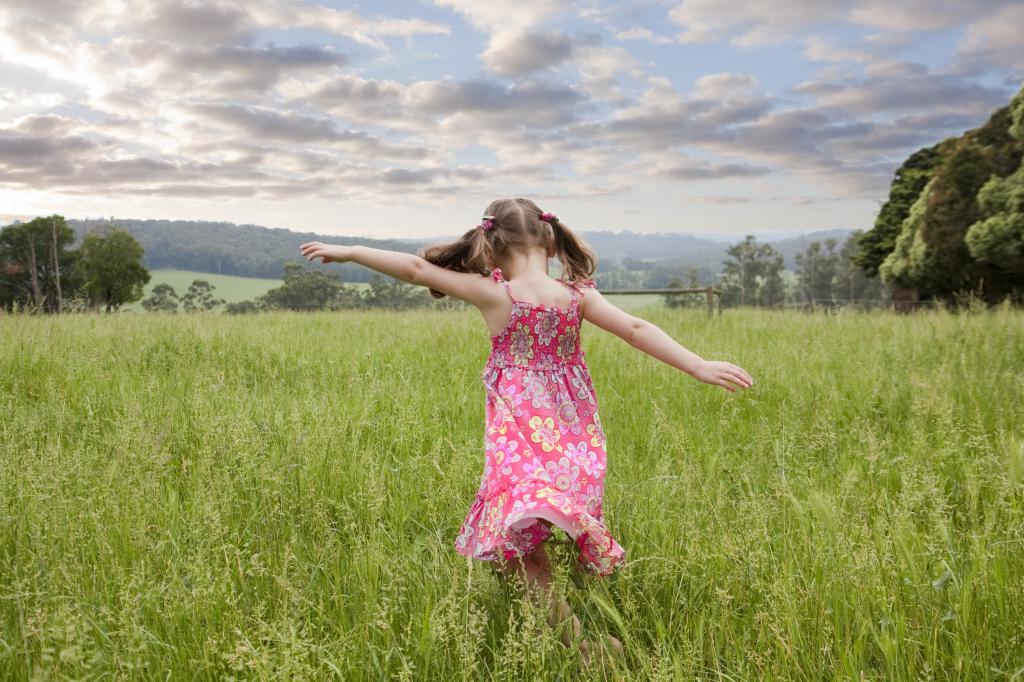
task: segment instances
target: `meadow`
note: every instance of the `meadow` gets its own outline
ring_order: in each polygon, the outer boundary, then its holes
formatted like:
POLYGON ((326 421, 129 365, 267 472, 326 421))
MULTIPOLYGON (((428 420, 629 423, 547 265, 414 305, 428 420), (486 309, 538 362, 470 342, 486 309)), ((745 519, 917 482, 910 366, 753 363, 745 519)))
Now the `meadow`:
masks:
MULTIPOLYGON (((156 286, 162 283, 171 285, 179 297, 184 296, 194 280, 205 280, 215 287, 213 293, 214 297, 223 299, 228 303, 257 298, 271 289, 281 286, 282 281, 275 279, 246 277, 167 268, 157 268, 149 271, 151 276, 150 280, 143 288, 143 298, 149 297, 156 286)), ((120 310, 144 312, 140 300, 123 304, 120 310)))
POLYGON ((629 561, 604 580, 572 574, 565 545, 558 545, 557 579, 590 633, 612 632, 626 645, 624 658, 584 667, 543 624, 542 616, 486 566, 458 555, 452 546, 481 474, 487 334, 476 311, 134 315, 0 316, 0 679, 687 680, 1020 680, 1024 671, 1024 311, 811 314, 733 309, 709 320, 704 312, 649 306, 640 311, 696 353, 741 364, 757 381, 752 389, 734 394, 700 383, 587 324, 582 332, 609 444, 605 518, 629 561))

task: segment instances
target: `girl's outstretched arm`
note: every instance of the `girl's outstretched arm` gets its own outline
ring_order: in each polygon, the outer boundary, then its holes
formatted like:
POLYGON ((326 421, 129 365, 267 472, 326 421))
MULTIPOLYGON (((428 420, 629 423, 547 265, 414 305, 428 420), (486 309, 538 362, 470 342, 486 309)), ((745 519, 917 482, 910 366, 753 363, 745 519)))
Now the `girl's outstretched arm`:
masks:
POLYGON ((720 386, 734 393, 737 387, 747 388, 753 385, 753 380, 747 372, 738 366, 727 362, 705 360, 682 346, 656 325, 627 313, 609 302, 595 288, 583 288, 584 295, 579 307, 583 317, 597 326, 618 336, 637 349, 706 383, 720 386))
POLYGON ((300 253, 309 260, 320 258, 322 263, 337 262, 355 262, 404 282, 428 287, 473 304, 480 308, 494 307, 502 302, 501 292, 495 292, 496 287, 482 286, 480 282, 488 282, 481 274, 458 272, 439 267, 417 255, 356 245, 352 246, 326 244, 316 241, 301 244, 300 253))

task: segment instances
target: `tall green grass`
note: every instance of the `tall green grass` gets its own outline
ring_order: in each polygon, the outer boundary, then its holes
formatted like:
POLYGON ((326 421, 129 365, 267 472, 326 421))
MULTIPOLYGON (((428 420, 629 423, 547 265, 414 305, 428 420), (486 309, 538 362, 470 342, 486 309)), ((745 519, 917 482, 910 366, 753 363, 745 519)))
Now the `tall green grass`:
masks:
POLYGON ((205 679, 498 680, 573 679, 1012 680, 1024 675, 1024 313, 1007 309, 978 313, 808 315, 733 309, 709 321, 703 311, 649 308, 645 315, 703 357, 735 361, 755 376, 755 387, 735 395, 695 381, 588 324, 582 333, 609 442, 606 518, 629 561, 616 575, 574 586, 562 545, 556 577, 590 633, 611 632, 624 641, 626 658, 584 668, 543 625, 543 617, 485 565, 457 555, 452 543, 478 484, 483 457, 485 329, 475 310, 254 315, 0 316, 0 679, 205 679))

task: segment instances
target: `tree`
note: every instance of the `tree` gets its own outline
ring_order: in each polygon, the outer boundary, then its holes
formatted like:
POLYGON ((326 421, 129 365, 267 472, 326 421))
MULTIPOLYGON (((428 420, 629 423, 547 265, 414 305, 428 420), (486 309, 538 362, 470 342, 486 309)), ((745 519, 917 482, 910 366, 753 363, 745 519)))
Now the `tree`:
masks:
POLYGON ((811 242, 805 251, 796 255, 800 290, 804 300, 812 304, 817 301, 828 301, 833 299, 833 284, 836 277, 839 265, 839 254, 834 250, 837 245, 836 240, 830 238, 825 241, 825 250, 822 249, 822 243, 818 241, 811 242))
POLYGON ((888 295, 878 276, 868 276, 859 264, 860 251, 863 247, 863 231, 859 230, 852 233, 840 248, 838 269, 833 289, 833 293, 837 299, 849 301, 869 299, 887 299, 888 295))
POLYGON ((406 309, 425 306, 430 303, 426 290, 420 288, 390 277, 384 277, 376 273, 370 280, 368 289, 363 292, 365 303, 370 307, 380 307, 394 309, 406 309))
POLYGON ((257 299, 257 303, 267 308, 276 308, 292 310, 322 310, 332 306, 340 307, 344 304, 348 307, 355 307, 361 299, 355 288, 342 283, 340 274, 308 269, 298 262, 290 261, 285 263, 283 283, 280 287, 272 289, 257 299))
POLYGON ((154 287, 149 297, 143 300, 141 304, 144 309, 151 312, 162 312, 177 313, 179 305, 178 297, 174 289, 170 284, 164 283, 160 283, 154 287))
POLYGON ((220 299, 214 298, 213 293, 215 286, 204 280, 197 279, 192 282, 187 292, 181 299, 182 306, 186 312, 194 312, 198 310, 211 310, 217 306, 225 303, 225 299, 220 299))
POLYGON ((1002 248, 1007 238, 1013 239, 1012 192, 1007 191, 1024 157, 1024 143, 1017 134, 1017 118, 1024 103, 1023 87, 1010 105, 997 110, 985 124, 948 143, 934 173, 908 211, 892 250, 878 268, 882 280, 891 286, 915 290, 921 297, 954 300, 967 291, 978 292, 986 301, 995 302, 1016 290, 1020 294, 1021 280, 1006 269, 1006 258, 1013 260, 1016 247, 1002 248), (971 228, 979 223, 972 240, 979 258, 970 249, 966 236, 971 228))
POLYGON ((952 144, 951 139, 933 146, 919 150, 910 156, 897 170, 891 185, 888 199, 882 207, 871 230, 859 232, 856 262, 869 277, 877 276, 880 265, 893 250, 903 222, 907 217, 911 207, 917 200, 926 185, 934 175, 935 170, 952 144))
MULTIPOLYGON (((674 308, 687 307, 688 301, 685 294, 667 294, 662 295, 666 306, 670 308, 674 308)), ((681 279, 677 277, 675 277, 668 282, 667 288, 685 288, 681 279)))
POLYGON ((225 307, 225 311, 230 314, 248 314, 258 312, 262 310, 262 306, 256 302, 249 300, 227 303, 225 307))
POLYGON ((73 231, 62 216, 52 215, 34 219, 29 222, 11 225, 0 230, 0 306, 9 307, 16 301, 32 304, 36 310, 44 312, 60 312, 63 306, 64 291, 73 291, 77 283, 69 271, 73 269, 77 254, 65 249, 76 239, 73 231))
POLYGON ((149 282, 151 276, 141 262, 143 250, 138 241, 128 232, 108 223, 102 232, 90 232, 84 236, 76 269, 82 280, 90 309, 97 310, 103 305, 108 313, 119 309, 121 305, 141 299, 143 295, 143 286, 149 282))
POLYGON ((781 307, 785 300, 785 288, 782 274, 784 270, 784 259, 782 255, 778 255, 764 264, 764 276, 760 278, 758 288, 758 304, 767 307, 781 307))
MULTIPOLYGON (((1002 279, 1006 280, 1004 288, 1024 291, 1024 150, 1020 165, 1014 173, 1005 177, 991 177, 977 194, 982 219, 970 226, 964 240, 972 256, 979 261, 1002 272, 1002 279)), ((1024 88, 1011 102, 1011 122, 1009 134, 1024 147, 1024 88)))
MULTIPOLYGON (((759 244, 753 235, 748 235, 744 240, 729 247, 726 253, 731 259, 724 262, 723 272, 720 278, 719 287, 722 292, 722 305, 756 305, 761 297, 760 290, 767 282, 766 276, 772 272, 772 287, 781 282, 781 268, 779 264, 780 255, 770 244, 759 244), (778 274, 779 282, 773 280, 778 274)), ((771 294, 774 300, 775 292, 771 294)))

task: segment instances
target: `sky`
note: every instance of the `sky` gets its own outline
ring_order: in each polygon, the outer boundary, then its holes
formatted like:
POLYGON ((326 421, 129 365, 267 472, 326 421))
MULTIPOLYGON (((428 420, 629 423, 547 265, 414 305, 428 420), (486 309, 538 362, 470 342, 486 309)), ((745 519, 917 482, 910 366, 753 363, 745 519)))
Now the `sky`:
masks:
POLYGON ((492 198, 528 196, 574 229, 743 234, 773 230, 868 229, 885 198, 895 170, 909 153, 981 124, 1021 87, 1024 70, 1024 0, 763 0, 747 3, 701 0, 620 3, 498 0, 451 0, 318 4, 296 0, 228 2, 0 0, 0 215, 220 220, 332 234, 389 237, 455 235, 475 226, 492 198))

